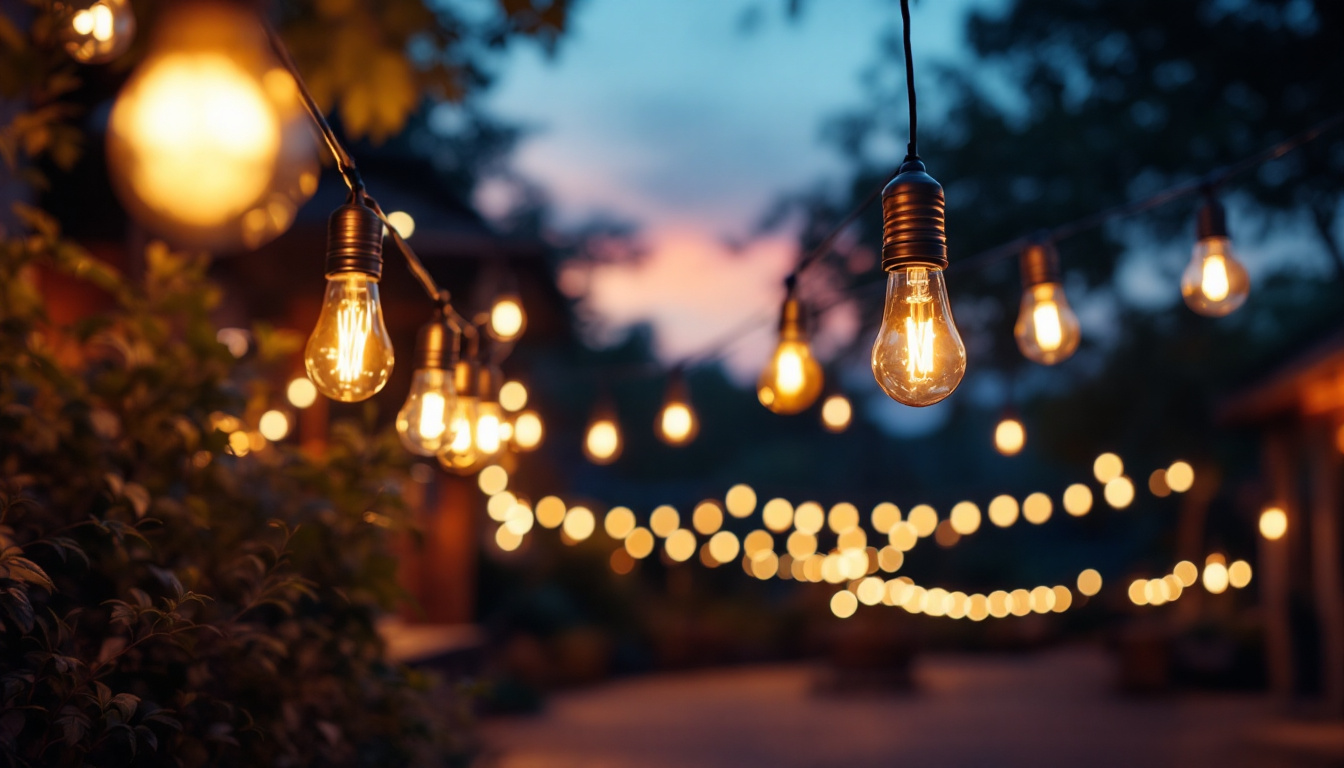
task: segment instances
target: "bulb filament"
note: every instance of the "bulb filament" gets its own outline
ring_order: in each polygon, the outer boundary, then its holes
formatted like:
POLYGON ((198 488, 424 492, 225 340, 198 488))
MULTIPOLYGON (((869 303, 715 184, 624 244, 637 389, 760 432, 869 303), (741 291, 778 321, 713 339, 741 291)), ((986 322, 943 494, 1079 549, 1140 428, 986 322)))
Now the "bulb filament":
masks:
POLYGON ((913 292, 905 299, 910 306, 910 313, 905 320, 907 347, 907 371, 911 381, 924 381, 929 379, 934 370, 934 348, 935 334, 930 309, 931 297, 929 291, 929 281, 927 269, 922 267, 909 268, 909 283, 913 292))
POLYGON ((444 417, 445 413, 445 399, 439 392, 427 392, 422 396, 421 411, 418 428, 420 435, 424 438, 430 440, 436 439, 442 435, 446 428, 444 417))
POLYGON ((1033 312, 1033 318, 1037 343, 1044 352, 1051 352, 1058 350, 1062 344, 1063 338, 1062 324, 1058 307, 1055 302, 1046 300, 1038 303, 1033 312))
POLYGON ((1215 302, 1226 299, 1230 291, 1229 277, 1226 263, 1222 255, 1208 255, 1203 263, 1201 290, 1208 299, 1215 302))
POLYGON ((792 349, 786 349, 781 352, 778 361, 778 387, 783 395, 796 395, 803 389, 804 381, 803 361, 797 351, 792 349))
POLYGON ((363 372, 365 351, 368 339, 372 329, 372 318, 362 301, 353 298, 343 301, 337 315, 338 337, 336 371, 339 381, 347 384, 357 381, 363 372))

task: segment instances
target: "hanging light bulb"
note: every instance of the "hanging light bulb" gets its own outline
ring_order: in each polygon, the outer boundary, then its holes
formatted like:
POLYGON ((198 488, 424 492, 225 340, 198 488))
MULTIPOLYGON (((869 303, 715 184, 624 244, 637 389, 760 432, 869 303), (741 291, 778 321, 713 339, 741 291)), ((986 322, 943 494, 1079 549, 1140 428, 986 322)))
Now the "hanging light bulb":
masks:
POLYGON ((824 375, 820 365, 812 355, 803 323, 801 307, 790 279, 788 294, 782 307, 779 328, 779 343, 758 380, 757 386, 758 398, 762 405, 777 414, 796 414, 811 406, 820 395, 824 382, 824 375))
POLYGON ((1079 322, 1067 300, 1060 279, 1058 254, 1048 242, 1042 240, 1028 246, 1021 255, 1020 268, 1024 290, 1019 315, 1014 328, 1014 336, 1023 355, 1034 362, 1045 365, 1052 365, 1067 359, 1076 351, 1081 338, 1079 322))
POLYGON ((836 393, 827 397, 823 404, 821 413, 823 426, 832 433, 842 433, 850 426, 853 415, 853 408, 849 399, 842 394, 836 393))
POLYGON ((1214 198, 1211 192, 1206 191, 1205 200, 1199 211, 1197 221, 1197 239, 1190 262, 1183 274, 1181 284, 1183 298, 1190 309, 1199 314, 1210 317, 1219 317, 1227 315, 1239 308, 1249 296, 1250 283, 1247 271, 1235 257, 1227 230, 1225 210, 1219 201, 1214 198))
POLYGON ((492 337, 498 341, 509 342, 517 340, 523 333, 526 327, 526 315, 520 297, 515 293, 511 291, 497 295, 492 305, 489 315, 488 329, 492 337))
POLYGON ((476 446, 477 404, 477 388, 479 377, 475 364, 469 360, 460 360, 454 368, 453 375, 457 398, 447 428, 452 437, 442 445, 437 455, 440 465, 452 473, 462 475, 470 474, 481 462, 481 456, 476 446))
POLYGON ((479 371, 478 386, 476 392, 478 397, 474 439, 476 448, 482 459, 492 458, 499 454, 505 442, 502 430, 505 423, 503 410, 499 402, 499 389, 502 375, 495 365, 482 365, 479 371))
POLYGON ((456 343, 451 351, 448 346, 449 330, 442 320, 437 319, 420 328, 416 352, 416 365, 410 390, 404 405, 397 417, 396 427, 403 445, 413 453, 425 456, 435 455, 454 439, 452 415, 456 408, 456 390, 453 374, 456 343))
POLYGON ((676 447, 685 445, 692 441, 698 433, 698 418, 690 402, 689 391, 683 372, 677 367, 669 376, 668 383, 663 406, 659 413, 655 431, 663 442, 676 447))
POLYGON ((384 323, 378 288, 382 267, 383 224, 360 197, 353 192, 349 201, 330 217, 326 271, 328 282, 320 316, 305 349, 305 365, 309 377, 320 391, 329 398, 344 402, 362 401, 377 393, 386 383, 394 364, 393 348, 384 323))
POLYGON ((128 0, 99 0, 73 11, 64 35, 66 50, 75 60, 85 64, 102 64, 117 58, 128 50, 135 37, 136 19, 128 0))
POLYGON ((585 432, 583 448, 586 457, 594 464, 609 465, 618 459, 623 449, 623 439, 615 408, 609 402, 601 401, 597 406, 585 432))
POLYGON ((995 449, 1004 456, 1013 456, 1019 453, 1024 446, 1026 438, 1025 428, 1021 421, 1011 415, 1005 415, 996 425, 994 437, 995 449))
POLYGON ((877 382, 890 397, 909 406, 928 406, 945 399, 959 384, 965 371, 966 354, 949 306, 943 271, 947 266, 944 218, 945 201, 941 185, 926 173, 923 162, 909 154, 897 175, 883 191, 883 268, 889 275, 882 324, 872 350, 872 368, 877 382))

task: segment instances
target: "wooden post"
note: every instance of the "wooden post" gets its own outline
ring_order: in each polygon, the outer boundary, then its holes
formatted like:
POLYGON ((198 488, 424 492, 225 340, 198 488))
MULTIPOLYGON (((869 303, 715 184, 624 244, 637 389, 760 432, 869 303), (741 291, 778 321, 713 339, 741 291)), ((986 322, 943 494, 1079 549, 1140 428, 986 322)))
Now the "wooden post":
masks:
POLYGON ((1294 666, 1289 608, 1291 582, 1290 563, 1290 545, 1299 517, 1296 512, 1298 506, 1290 437, 1283 430, 1266 433, 1263 450, 1265 471, 1274 494, 1274 503, 1282 507, 1288 518, 1289 532, 1274 542, 1257 535, 1259 556, 1260 588, 1265 636, 1267 675, 1271 693, 1283 704, 1291 699, 1294 687, 1294 666))
POLYGON ((1320 423, 1311 425, 1309 438, 1311 487, 1310 511, 1312 574, 1312 584, 1319 624, 1322 672, 1322 698, 1327 713, 1334 717, 1344 716, 1344 576, 1341 572, 1341 500, 1340 485, 1342 461, 1333 443, 1331 431, 1320 423))
POLYGON ((440 477, 435 485, 428 517, 424 522, 424 537, 419 554, 417 599, 423 608, 422 620, 429 623, 448 624, 471 623, 475 616, 475 578, 477 558, 477 533, 475 522, 478 495, 471 478, 440 477))

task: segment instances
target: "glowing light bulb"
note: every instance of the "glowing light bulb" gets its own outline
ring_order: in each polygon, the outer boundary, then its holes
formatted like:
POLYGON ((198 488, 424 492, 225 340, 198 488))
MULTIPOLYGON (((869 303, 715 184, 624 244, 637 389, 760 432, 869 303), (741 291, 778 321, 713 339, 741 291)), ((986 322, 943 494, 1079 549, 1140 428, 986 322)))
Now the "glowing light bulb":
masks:
POLYGON ((447 349, 448 330, 441 322, 435 321, 421 327, 417 348, 417 365, 406 401, 397 416, 396 428, 403 444, 410 452, 431 457, 453 440, 451 416, 456 407, 456 387, 450 370, 444 368, 447 349))
POLYGON ((1051 245, 1033 244, 1022 253, 1021 266, 1024 288, 1019 315, 1014 328, 1014 335, 1020 350, 1025 357, 1040 364, 1052 365, 1067 359, 1076 351, 1081 338, 1079 322, 1067 300, 1060 280, 1057 254, 1051 245))
POLYGON ((126 52, 134 40, 136 28, 136 20, 129 0, 100 0, 74 12, 64 36, 66 50, 75 60, 85 64, 99 64, 109 62, 126 52))
POLYGON ((1015 418, 1009 416, 1003 418, 997 425, 995 430, 994 439, 996 450, 1004 456, 1013 456, 1018 454, 1024 446, 1026 437, 1024 425, 1015 418))
POLYGON ((828 397, 824 402, 822 408, 822 421, 824 426, 829 432, 838 433, 845 431, 852 421, 853 409, 851 402, 843 394, 835 394, 828 397))
POLYGON ((499 392, 502 375, 495 365, 480 366, 477 390, 477 412, 473 439, 477 450, 482 458, 489 458, 498 455, 502 449, 505 441, 504 429, 505 423, 504 413, 499 401, 499 392))
POLYGON ((591 463, 601 465, 611 464, 618 459, 623 448, 623 439, 614 408, 608 404, 599 404, 585 432, 583 447, 585 455, 591 463))
POLYGON ((893 271, 889 277, 883 322, 872 352, 872 366, 878 383, 889 396, 905 405, 924 406, 935 404, 949 395, 959 384, 965 371, 966 359, 965 349, 951 315, 942 271, 921 266, 893 271))
POLYGON ((1286 512, 1280 507, 1268 507, 1261 512, 1258 525, 1261 535, 1268 540, 1278 540, 1286 534, 1288 527, 1288 518, 1286 512))
POLYGON ((513 341, 521 336, 526 326, 526 317, 521 300, 517 295, 510 293, 498 296, 495 300, 490 311, 488 327, 492 336, 500 341, 507 342, 513 341))
POLYGON ((791 292, 781 310, 779 343, 758 380, 757 389, 759 402, 773 412, 780 414, 796 414, 811 406, 821 394, 824 382, 821 366, 812 355, 802 321, 801 305, 791 292))
POLYGON ((656 433, 666 443, 673 446, 683 446, 692 441, 698 433, 698 418, 690 402, 688 388, 681 370, 674 370, 670 376, 663 407, 659 414, 656 425, 656 433))
POLYGON ((1235 257, 1227 232, 1225 212, 1221 204, 1210 196, 1200 209, 1197 223, 1198 237, 1190 262, 1183 274, 1181 284, 1183 298, 1190 309, 1201 315, 1212 317, 1224 316, 1238 309, 1247 299, 1250 288, 1250 281, 1246 270, 1235 257))
POLYGON ((472 364, 466 361, 458 361, 453 372, 453 384, 457 395, 447 423, 447 436, 436 455, 442 467, 457 474, 470 474, 481 462, 481 455, 477 448, 475 434, 478 404, 476 393, 477 374, 472 364))
POLYGON ((514 417, 512 435, 512 442, 522 451, 531 451, 536 449, 542 442, 544 435, 544 425, 538 413, 529 410, 519 413, 514 417))
POLYGON ((376 278, 365 273, 330 274, 319 319, 305 349, 305 366, 310 379, 323 395, 342 402, 362 401, 376 394, 386 383, 394 364, 393 350, 383 319, 376 278))

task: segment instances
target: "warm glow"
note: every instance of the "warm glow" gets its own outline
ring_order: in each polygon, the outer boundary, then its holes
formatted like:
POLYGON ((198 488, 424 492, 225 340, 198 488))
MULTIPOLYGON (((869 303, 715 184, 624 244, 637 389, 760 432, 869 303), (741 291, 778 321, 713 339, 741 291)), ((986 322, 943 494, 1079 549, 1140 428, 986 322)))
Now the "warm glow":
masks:
POLYGON ((1030 523, 1037 525, 1043 524, 1051 518, 1053 510, 1053 505, 1049 496, 1043 493, 1037 492, 1029 495, 1023 502, 1022 509, 1023 517, 1030 523))
POLYGON ((750 564, 751 575, 760 580, 768 580, 777 574, 779 566, 779 559, 773 551, 763 550, 751 557, 750 564))
POLYGON ((516 503, 508 510, 504 522, 504 526, 517 535, 522 536, 529 532, 533 526, 534 516, 531 509, 524 504, 516 503))
POLYGON ((507 514, 510 508, 517 503, 517 499, 513 493, 506 491, 500 491, 489 498, 487 502, 487 512, 489 517, 494 521, 502 522, 507 518, 507 514))
POLYGON ((846 502, 841 502, 834 505, 831 509, 827 519, 827 524, 831 531, 838 534, 842 534, 857 527, 860 522, 859 512, 855 506, 846 502))
POLYGON ((934 538, 935 542, 942 547, 949 548, 957 544, 961 538, 961 534, 955 530, 949 520, 944 520, 939 523, 935 529, 934 538))
POLYGON ((269 410, 264 413, 259 420, 258 429, 262 436, 274 443, 284 439, 290 431, 290 423, 288 418, 283 412, 276 410, 269 410))
POLYGON ((477 477, 478 486, 482 492, 488 495, 495 495, 506 490, 509 478, 507 471, 498 465, 491 465, 482 469, 477 477))
POLYGON ((1032 611, 1031 602, 1031 594, 1027 590, 1019 588, 1014 590, 1009 594, 1010 606, 1010 613, 1015 616, 1019 617, 1028 615, 1032 611))
POLYGON ((688 404, 674 401, 666 404, 661 413, 659 420, 660 433, 664 440, 673 445, 682 445, 691 440, 694 436, 696 425, 695 415, 688 404))
POLYGON ((1229 293, 1229 281, 1226 260, 1220 255, 1211 255, 1203 261, 1202 269, 1201 290, 1205 297, 1212 301, 1217 302, 1226 299, 1229 293))
POLYGON ((1145 579, 1136 579, 1130 585, 1128 591, 1128 597, 1134 605, 1141 606, 1147 605, 1149 601, 1149 596, 1148 581, 1145 579))
POLYGON ((628 554, 636 560, 648 557, 653 551, 656 541, 653 535, 649 530, 642 527, 636 527, 624 538, 624 546, 628 554))
POLYGON ((292 379, 287 388, 287 399, 295 408, 304 409, 308 408, 316 401, 317 389, 310 380, 305 377, 292 379))
POLYGON ((415 220, 410 214, 403 211, 394 211, 386 215, 388 222, 403 239, 410 239, 415 231, 415 220))
POLYGON ((1055 595, 1054 590, 1046 586, 1038 586, 1029 592, 1029 603, 1031 611, 1040 614, 1051 612, 1055 606, 1055 595))
POLYGON ((871 514, 871 520, 873 528, 880 533, 884 534, 889 533, 893 526, 901 521, 901 511, 896 505, 889 502, 881 502, 874 507, 871 514))
POLYGON ((228 442, 228 446, 236 456, 242 457, 247 455, 251 450, 251 443, 246 432, 240 430, 229 433, 228 442))
POLYGON ((594 532, 596 525, 596 519, 592 512, 585 507, 580 506, 569 509, 562 523, 562 531, 567 537, 576 542, 585 540, 594 532))
POLYGON ((716 502, 707 500, 702 502, 694 508, 692 519, 692 524, 695 530, 703 535, 711 535, 718 531, 722 526, 724 518, 723 511, 716 502))
POLYGON ((501 525, 495 532, 495 540, 497 545, 502 551, 509 552, 516 550, 522 544, 523 538, 521 535, 515 533, 506 526, 501 525))
POLYGON ((500 387, 498 399, 500 405, 506 412, 517 412, 526 407, 528 400, 528 392, 524 384, 517 381, 507 381, 500 387))
POLYGON ((1194 585, 1198 580, 1199 574, 1198 567, 1192 562, 1187 560, 1183 560, 1176 565, 1173 569, 1172 575, 1178 580, 1183 587, 1189 587, 1194 585))
POLYGON ((522 450, 527 451, 532 450, 539 446, 544 436, 543 424, 538 413, 531 411, 524 411, 516 416, 513 422, 513 442, 522 450))
POLYGON ((1077 579, 1077 586, 1079 593, 1089 597, 1096 595, 1100 590, 1102 586, 1102 578, 1098 571, 1090 568, 1081 572, 1077 579))
POLYGON ((796 414, 811 406, 820 394, 824 383, 821 367, 813 357, 806 341, 798 338, 788 338, 780 341, 774 353, 759 377, 757 384, 758 399, 767 409, 780 414, 796 414))
POLYGON ((1032 312, 1032 316, 1035 327, 1035 337, 1037 343, 1044 352, 1053 352, 1061 346, 1063 336, 1062 325, 1059 308, 1053 301, 1045 300, 1037 303, 1032 312))
POLYGON ((1063 506, 1068 514, 1076 517, 1085 515, 1089 513, 1093 504, 1093 495, 1091 490, 1088 486, 1081 484, 1073 484, 1066 489, 1063 496, 1063 506))
POLYGON ((912 523, 906 521, 895 524, 890 531, 888 537, 891 546, 901 552, 905 552, 914 548, 919 537, 918 531, 912 523))
POLYGON ((874 606, 881 603, 886 592, 885 583, 882 579, 875 577, 865 577, 859 584, 856 590, 857 599, 865 605, 874 606))
POLYGON ((1053 365, 1070 357, 1078 347, 1081 337, 1079 322, 1068 302, 1062 286, 1056 282, 1044 282, 1029 287, 1024 291, 1018 317, 1014 326, 1014 336, 1021 353, 1030 360, 1045 365, 1053 365))
POLYGON ((477 417, 474 436, 475 446, 480 453, 486 456, 493 456, 499 453, 502 447, 502 440, 501 427, 503 423, 501 411, 497 402, 483 401, 477 403, 477 417))
POLYGON ((763 530, 753 530, 743 539, 743 550, 745 555, 750 558, 754 558, 757 554, 767 551, 773 551, 774 539, 772 535, 768 532, 763 530))
POLYGON ((1005 528, 1014 524, 1018 518, 1019 512, 1018 502, 1011 496, 1005 494, 995 497, 988 506, 988 515, 992 523, 998 527, 1005 528))
POLYGON ((1128 477, 1121 476, 1112 479, 1105 484, 1103 494, 1108 504, 1116 509, 1122 509, 1128 507, 1133 500, 1135 493, 1132 481, 1128 477))
POLYGON ((1150 475, 1148 483, 1150 492, 1155 496, 1160 498, 1164 498, 1170 495, 1172 490, 1167 481, 1167 473, 1165 469, 1158 469, 1153 471, 1150 475))
POLYGON ((619 455, 622 446, 620 433, 615 421, 601 417, 590 424, 585 437, 585 452, 590 461, 599 464, 608 464, 615 460, 619 455))
POLYGON ((1278 540, 1286 534, 1288 526, 1288 518, 1286 512, 1280 507, 1269 507, 1262 511, 1259 518, 1259 531, 1264 538, 1270 540, 1278 540))
POLYGON ((635 561, 624 548, 620 548, 613 551, 609 559, 609 563, 612 571, 620 575, 624 575, 628 574, 634 569, 635 561))
POLYGON ((810 534, 817 534, 825 524, 825 513, 818 503, 808 501, 798 505, 794 512, 794 526, 796 530, 810 534))
POLYGON ((782 532, 790 528, 793 523, 793 507, 787 500, 780 498, 773 498, 762 507, 762 521, 767 528, 776 532, 782 532))
MULTIPOLYGON (((565 503, 556 496, 547 496, 538 501, 535 508, 536 521, 545 528, 554 529, 562 525, 567 511, 565 503)), ((633 515, 631 515, 631 524, 633 527, 633 515)))
POLYGON ((521 303, 515 296, 502 296, 496 300, 491 309, 489 319, 489 326, 493 335, 502 341, 513 341, 523 333, 526 318, 521 303))
POLYGON ((725 505, 729 514, 736 518, 744 518, 749 516, 754 512, 757 501, 756 493, 750 486, 742 484, 732 486, 725 496, 725 505))
POLYGON ((994 438, 996 450, 1004 456, 1013 456, 1019 453, 1024 446, 1026 437, 1024 427, 1020 421, 1012 418, 1005 418, 996 425, 994 438))
POLYGON ((941 270, 918 267, 894 270, 890 273, 882 323, 872 350, 871 362, 875 378, 884 391, 898 402, 914 406, 932 405, 948 396, 959 384, 965 371, 966 359, 965 349, 952 318, 944 276, 941 270))
POLYGON ((890 573, 899 570, 904 563, 904 553, 892 546, 888 545, 880 550, 878 556, 879 567, 884 571, 890 573))
POLYGON ((852 421, 853 411, 852 405, 848 398, 839 394, 835 394, 828 397, 823 403, 821 414, 823 425, 829 431, 836 433, 845 431, 852 421))
POLYGON ((980 528, 982 515, 980 509, 973 503, 966 500, 957 504, 952 508, 949 518, 951 528, 960 535, 968 535, 976 532, 980 528))
POLYGON ((714 559, 721 564, 730 562, 737 558, 740 548, 738 538, 731 532, 726 530, 715 533, 708 542, 709 552, 714 559))
POLYGON ((649 528, 656 535, 664 538, 680 526, 680 517, 678 511, 669 505, 662 505, 654 509, 650 516, 649 528))
POLYGON ((831 598, 830 605, 832 613, 837 617, 842 619, 850 617, 856 612, 858 605, 858 598, 852 593, 846 590, 835 593, 831 598))
MULTIPOLYGON (((629 508, 617 506, 611 509, 606 514, 604 520, 604 529, 608 536, 618 541, 626 538, 636 527, 636 519, 634 513, 629 508)), ((538 511, 540 512, 541 506, 539 502, 538 511)))
POLYGON ((929 505, 922 504, 914 507, 910 510, 908 521, 914 528, 918 536, 922 538, 932 535, 936 529, 938 522, 937 512, 929 505))
POLYGON ((1250 564, 1244 560, 1236 560, 1227 567, 1229 584, 1234 588, 1240 589, 1246 587, 1250 583, 1252 576, 1252 570, 1250 564))
POLYGON ((1220 561, 1207 562, 1203 572, 1202 583, 1206 590, 1213 594, 1223 593, 1229 587, 1229 577, 1228 568, 1220 561))
POLYGON ((818 544, 817 539, 815 535, 794 530, 789 536, 786 542, 786 550, 793 558, 798 559, 806 558, 816 553, 818 544))
POLYGON ((1094 462, 1093 469, 1096 480, 1101 483, 1105 484, 1122 475, 1124 470, 1123 463, 1118 455, 1108 452, 1098 456, 1094 462))
POLYGON ((1205 316, 1219 317, 1229 314, 1244 303, 1250 291, 1250 281, 1245 269, 1235 258, 1228 237, 1208 237, 1198 241, 1195 246, 1191 261, 1182 275, 1182 294, 1188 306, 1194 311, 1205 316))
POLYGON ((1061 613, 1067 610, 1071 606, 1072 600, 1072 593, 1068 588, 1062 585, 1057 585, 1051 589, 1054 594, 1054 602, 1052 610, 1057 613, 1061 613))
POLYGON ((1184 461, 1178 461, 1169 466, 1165 474, 1165 482, 1171 490, 1177 493, 1183 493, 1189 490, 1193 485, 1195 477, 1192 466, 1184 461))
POLYGON ((668 535, 664 543, 664 549, 669 558, 677 562, 684 562, 688 560, 695 554, 697 544, 694 534, 686 529, 677 529, 668 535))
POLYGON ((394 363, 393 349, 384 323, 376 280, 359 273, 337 274, 329 278, 319 318, 305 348, 305 364, 308 376, 320 391, 329 398, 345 402, 362 401, 376 394, 386 383, 394 363))

